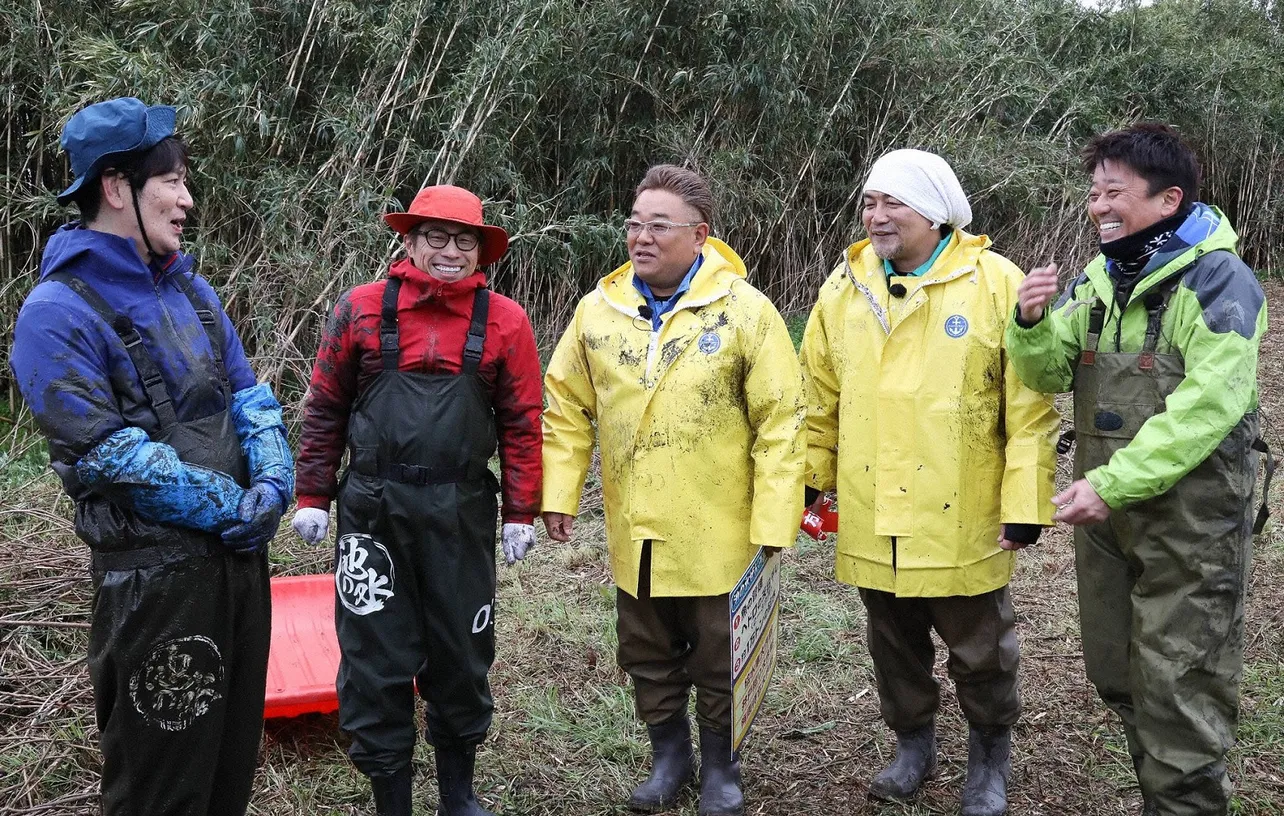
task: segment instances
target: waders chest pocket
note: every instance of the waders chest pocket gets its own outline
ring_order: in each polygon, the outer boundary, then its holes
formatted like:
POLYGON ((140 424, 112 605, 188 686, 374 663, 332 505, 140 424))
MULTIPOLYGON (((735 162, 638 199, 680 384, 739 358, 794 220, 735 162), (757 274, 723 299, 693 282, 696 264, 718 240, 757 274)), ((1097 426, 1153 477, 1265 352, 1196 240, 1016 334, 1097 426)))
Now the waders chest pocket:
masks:
POLYGON ((1117 413, 1110 411, 1098 411, 1094 418, 1094 426, 1097 430, 1106 431, 1115 431, 1121 429, 1124 424, 1123 417, 1117 413))
POLYGON ((1145 404, 1098 402, 1084 406, 1082 410, 1077 412, 1075 424, 1080 437, 1089 436, 1102 438, 1133 439, 1147 420, 1163 410, 1163 405, 1145 404))

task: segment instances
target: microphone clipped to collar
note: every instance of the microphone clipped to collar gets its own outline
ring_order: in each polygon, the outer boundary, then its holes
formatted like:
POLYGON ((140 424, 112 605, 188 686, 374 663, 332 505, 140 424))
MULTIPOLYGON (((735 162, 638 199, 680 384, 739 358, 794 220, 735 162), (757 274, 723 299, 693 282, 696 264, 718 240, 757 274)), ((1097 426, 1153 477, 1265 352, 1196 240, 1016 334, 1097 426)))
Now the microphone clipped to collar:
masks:
POLYGON ((906 295, 907 291, 906 287, 900 283, 896 283, 889 285, 888 290, 893 297, 902 298, 906 295))
POLYGON ((648 304, 643 303, 637 307, 638 315, 632 319, 634 327, 649 332, 654 330, 652 320, 654 313, 653 308, 648 304), (645 324, 641 327, 637 327, 636 322, 639 319, 643 319, 645 324))

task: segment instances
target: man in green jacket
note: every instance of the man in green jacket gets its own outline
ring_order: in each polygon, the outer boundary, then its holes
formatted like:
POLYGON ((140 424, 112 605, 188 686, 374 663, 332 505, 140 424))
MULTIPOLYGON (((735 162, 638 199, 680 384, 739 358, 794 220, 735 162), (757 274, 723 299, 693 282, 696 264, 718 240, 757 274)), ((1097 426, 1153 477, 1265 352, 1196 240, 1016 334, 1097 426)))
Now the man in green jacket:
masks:
POLYGON ((1236 728, 1244 639, 1244 601, 1253 528, 1252 503, 1259 451, 1256 374, 1259 342, 1266 327, 1265 297, 1253 273, 1235 253, 1237 236, 1223 212, 1196 201, 1199 170, 1194 154, 1166 124, 1140 124, 1096 137, 1083 151, 1083 166, 1092 178, 1087 210, 1100 235, 1101 253, 1048 310, 1057 289, 1056 264, 1033 270, 1019 288, 1017 318, 1007 326, 1007 345, 1018 374, 1031 387, 1048 392, 1074 391, 1076 447, 1073 484, 1055 498, 1057 520, 1074 525, 1085 669, 1105 703, 1121 716, 1148 814, 1226 814, 1231 792, 1224 761, 1236 728))

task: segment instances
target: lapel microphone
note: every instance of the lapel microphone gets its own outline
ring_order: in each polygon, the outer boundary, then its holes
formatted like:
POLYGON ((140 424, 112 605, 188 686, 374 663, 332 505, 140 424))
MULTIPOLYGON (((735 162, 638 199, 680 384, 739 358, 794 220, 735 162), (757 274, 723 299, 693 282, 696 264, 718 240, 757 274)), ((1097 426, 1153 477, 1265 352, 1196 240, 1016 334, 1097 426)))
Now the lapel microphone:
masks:
POLYGON ((906 288, 903 284, 897 283, 889 285, 888 290, 893 297, 900 298, 905 296, 907 292, 906 288))
POLYGON ((647 304, 638 305, 638 312, 639 316, 649 321, 653 318, 653 310, 651 306, 647 304))

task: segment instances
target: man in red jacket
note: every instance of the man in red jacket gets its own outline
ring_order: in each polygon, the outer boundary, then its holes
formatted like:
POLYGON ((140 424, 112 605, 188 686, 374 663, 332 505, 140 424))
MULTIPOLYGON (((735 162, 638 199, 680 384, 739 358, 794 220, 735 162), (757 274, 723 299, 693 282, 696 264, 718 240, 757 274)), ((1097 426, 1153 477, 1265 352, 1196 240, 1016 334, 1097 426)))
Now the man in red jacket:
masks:
POLYGON ((521 559, 535 540, 533 522, 541 504, 541 374, 533 332, 524 310, 507 297, 490 292, 479 268, 498 261, 508 249, 505 230, 483 223, 481 200, 459 187, 433 186, 419 192, 408 212, 385 215, 386 222, 403 237, 407 257, 392 264, 387 279, 355 287, 340 298, 324 334, 312 378, 297 466, 299 508, 292 526, 311 544, 325 539, 330 501, 337 495, 336 624, 342 655, 338 678, 341 726, 353 736, 349 757, 372 781, 379 816, 411 816, 411 759, 415 740, 413 683, 427 702, 427 738, 435 746, 441 816, 487 816, 472 792, 475 751, 490 726, 493 707, 487 676, 494 654, 496 480, 487 465, 498 444, 502 475, 503 550, 508 564, 521 559), (350 466, 340 482, 335 478, 346 447, 350 466))

